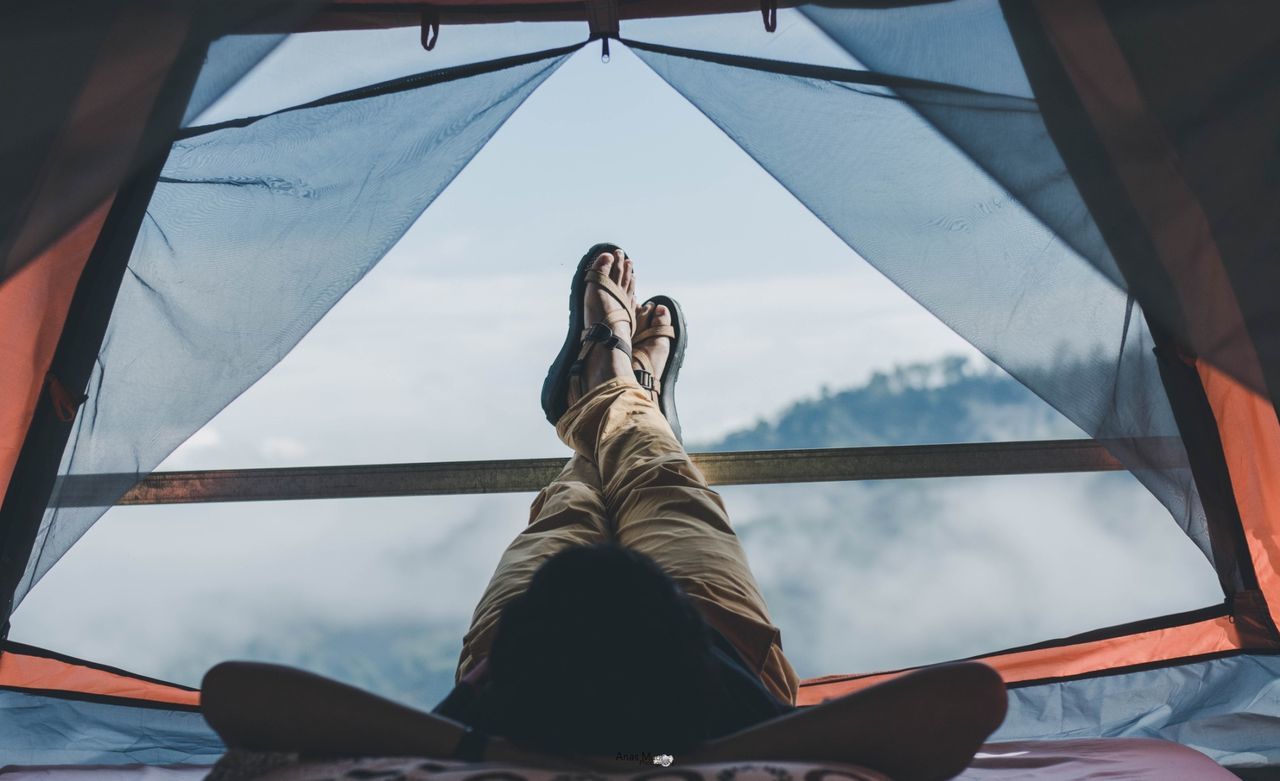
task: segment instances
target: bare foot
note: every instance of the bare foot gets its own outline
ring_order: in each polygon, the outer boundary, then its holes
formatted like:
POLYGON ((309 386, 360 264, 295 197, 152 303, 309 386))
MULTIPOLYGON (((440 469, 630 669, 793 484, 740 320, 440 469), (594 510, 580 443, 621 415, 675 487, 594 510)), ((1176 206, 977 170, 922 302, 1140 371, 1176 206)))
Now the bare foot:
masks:
MULTIPOLYGON (((625 316, 623 305, 612 295, 593 282, 588 282, 585 287, 584 308, 584 321, 588 329, 595 323, 607 323, 621 342, 629 346, 632 332, 625 316)), ((630 358, 624 350, 607 348, 596 343, 587 354, 583 379, 582 394, 609 380, 617 378, 634 378, 630 358)), ((593 268, 605 274, 627 293, 634 306, 635 277, 632 260, 620 249, 613 252, 601 253, 592 264, 593 268)), ((571 383, 569 403, 574 403, 581 394, 576 394, 571 383)))
MULTIPOLYGON (((632 364, 634 369, 643 369, 652 373, 655 385, 651 395, 656 402, 661 389, 658 384, 668 361, 673 338, 665 336, 648 338, 633 346, 634 359, 632 364)), ((636 312, 636 334, 652 327, 672 324, 672 316, 666 305, 647 303, 636 312)))

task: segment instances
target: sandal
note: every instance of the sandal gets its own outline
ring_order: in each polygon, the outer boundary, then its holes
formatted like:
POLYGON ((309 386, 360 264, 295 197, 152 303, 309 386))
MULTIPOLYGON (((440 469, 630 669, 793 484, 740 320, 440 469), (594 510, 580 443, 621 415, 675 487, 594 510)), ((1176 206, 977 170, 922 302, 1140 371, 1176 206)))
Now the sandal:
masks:
POLYGON ((634 371, 636 378, 640 385, 651 393, 678 440, 683 443, 682 434, 675 402, 675 386, 683 360, 687 339, 687 325, 681 308, 675 300, 667 296, 657 295, 643 303, 664 306, 671 315, 671 325, 653 325, 633 334, 631 346, 633 350, 641 344, 652 339, 671 338, 672 344, 666 365, 660 377, 655 377, 652 365, 643 353, 637 352, 633 353, 633 365, 638 364, 634 371))
POLYGON ((542 388, 541 401, 544 412, 549 422, 556 424, 570 406, 568 400, 571 388, 579 399, 586 392, 581 383, 586 357, 598 343, 608 349, 620 349, 628 355, 632 354, 629 344, 614 334, 614 328, 625 323, 629 329, 634 329, 634 313, 630 296, 607 276, 591 268, 594 261, 601 253, 618 251, 620 247, 611 243, 600 243, 591 247, 578 263, 571 285, 569 304, 569 326, 564 344, 550 367, 542 388), (584 300, 587 281, 593 282, 623 305, 623 310, 611 314, 603 321, 587 326, 584 321, 584 300))

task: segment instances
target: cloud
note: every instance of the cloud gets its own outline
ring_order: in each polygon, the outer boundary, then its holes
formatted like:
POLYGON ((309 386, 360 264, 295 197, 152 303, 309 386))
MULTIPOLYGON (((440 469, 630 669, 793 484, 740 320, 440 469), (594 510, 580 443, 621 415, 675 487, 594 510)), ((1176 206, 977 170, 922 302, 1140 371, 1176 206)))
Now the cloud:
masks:
POLYGON ((244 654, 247 648, 271 646, 291 632, 327 627, 432 626, 459 645, 473 609, 507 542, 525 525, 530 497, 526 495, 483 496, 116 508, 90 530, 25 600, 14 620, 16 638, 156 676, 178 670, 193 676, 220 659, 244 654))
POLYGON ((296 438, 281 436, 270 436, 262 440, 259 445, 258 450, 266 459, 278 461, 296 461, 308 455, 310 449, 296 438))
POLYGON ((1127 474, 1055 475, 732 488, 723 492, 792 658, 802 675, 889 669, 956 658, 1214 604, 1222 598, 1211 566, 1157 503, 1127 474))

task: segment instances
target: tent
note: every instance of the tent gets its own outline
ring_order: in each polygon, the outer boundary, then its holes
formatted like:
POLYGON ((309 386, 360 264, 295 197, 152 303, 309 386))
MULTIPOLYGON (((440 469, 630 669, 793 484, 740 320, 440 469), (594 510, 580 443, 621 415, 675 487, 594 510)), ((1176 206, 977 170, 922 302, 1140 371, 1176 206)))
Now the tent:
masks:
MULTIPOLYGON (((1280 8, 1261 1, 1014 0, 831 2, 796 7, 865 68, 845 69, 677 46, 621 39, 626 20, 759 11, 763 37, 774 24, 778 3, 717 0, 364 2, 170 3, 110 0, 70 12, 53 5, 20 2, 5 9, 0 72, 28 75, 0 83, 0 99, 15 110, 0 134, 6 164, 0 199, 0 487, 0 598, 6 616, 71 545, 183 441, 270 368, 373 266, 532 91, 582 46, 627 46, 712 120, 829 227, 896 284, 1089 434, 1158 498, 1216 571, 1224 599, 1217 605, 981 656, 1010 682, 1011 713, 998 738, 1161 735, 1231 765, 1279 765, 1280 585, 1280 304, 1276 304, 1280 136, 1280 8), (429 49, 455 25, 552 20, 583 22, 584 43, 485 59, 373 84, 262 115, 198 125, 198 116, 291 32, 414 25, 429 49)), ((198 714, 198 691, 7 641, 0 653, 0 758, 18 764, 212 762, 222 750, 198 714)), ((855 690, 891 673, 855 673, 805 681, 802 704, 855 690)))

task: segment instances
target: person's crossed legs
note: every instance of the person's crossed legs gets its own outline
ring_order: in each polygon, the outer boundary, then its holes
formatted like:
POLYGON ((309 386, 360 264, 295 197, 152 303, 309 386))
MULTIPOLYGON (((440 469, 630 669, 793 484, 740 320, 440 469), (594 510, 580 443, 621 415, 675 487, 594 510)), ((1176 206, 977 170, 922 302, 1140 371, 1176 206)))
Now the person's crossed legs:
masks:
MULTIPOLYGON (((488 653, 502 608, 521 592, 542 562, 567 547, 614 540, 654 559, 685 591, 710 625, 724 635, 775 695, 793 704, 799 680, 782 652, 780 639, 719 495, 712 491, 675 436, 654 400, 635 381, 630 360, 622 350, 596 350, 589 353, 584 377, 587 393, 574 401, 557 425, 557 434, 576 453, 565 470, 534 502, 530 524, 509 546, 477 608, 471 630, 466 634, 458 677, 488 653)), ((599 256, 594 265, 634 296, 635 275, 630 260, 620 251, 599 256)), ((586 323, 602 321, 622 307, 614 298, 588 283, 585 297, 586 323)), ((660 376, 668 354, 666 338, 648 344, 648 357, 660 376)), ((653 324, 670 323, 670 313, 660 306, 650 315, 653 324)))

